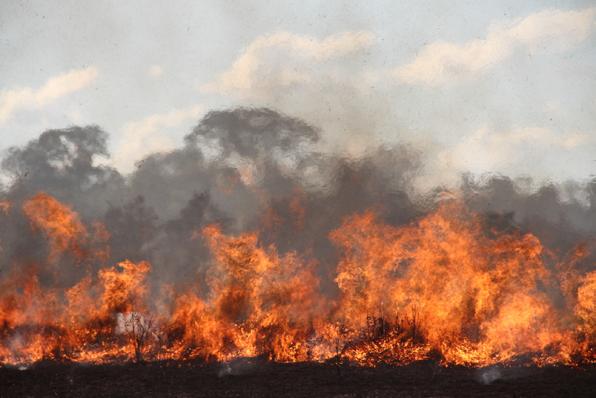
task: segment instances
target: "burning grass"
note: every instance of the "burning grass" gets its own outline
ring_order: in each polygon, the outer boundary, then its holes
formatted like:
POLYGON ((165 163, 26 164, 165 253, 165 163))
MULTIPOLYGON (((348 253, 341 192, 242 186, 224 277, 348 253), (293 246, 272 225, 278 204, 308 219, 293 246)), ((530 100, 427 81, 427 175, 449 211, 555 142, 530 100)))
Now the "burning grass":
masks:
MULTIPOLYGON (((105 264, 109 231, 97 223, 87 228, 73 209, 43 192, 22 203, 21 209, 34 231, 44 236, 49 248, 46 260, 0 277, 0 363, 17 365, 49 360, 98 364, 131 361, 195 360, 224 362, 243 357, 262 357, 277 363, 335 361, 369 367, 406 364, 431 359, 445 366, 461 365, 476 367, 511 363, 543 366, 557 364, 578 366, 596 363, 596 271, 582 273, 576 265, 590 255, 590 244, 578 244, 574 252, 559 257, 531 234, 488 227, 483 217, 455 201, 444 203, 431 213, 406 226, 393 226, 380 221, 372 210, 352 215, 328 235, 339 255, 333 278, 336 292, 328 295, 321 286, 318 260, 296 252, 279 253, 275 246, 261 244, 258 231, 228 236, 216 225, 207 226, 194 236, 210 250, 211 258, 200 278, 184 287, 165 284, 151 278, 152 265, 145 261, 123 261, 113 266, 105 264), (64 258, 70 258, 80 278, 62 279, 64 258)), ((20 210, 5 205, 6 213, 20 210)))

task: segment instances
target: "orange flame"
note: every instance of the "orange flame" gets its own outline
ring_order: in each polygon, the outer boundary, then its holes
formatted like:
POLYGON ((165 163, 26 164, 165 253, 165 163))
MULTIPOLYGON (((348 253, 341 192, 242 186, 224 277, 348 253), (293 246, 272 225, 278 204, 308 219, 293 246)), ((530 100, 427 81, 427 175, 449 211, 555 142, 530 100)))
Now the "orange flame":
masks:
MULTIPOLYGON (((120 360, 186 359, 195 358, 224 361, 243 356, 264 356, 271 360, 284 362, 337 360, 372 366, 382 363, 403 364, 432 357, 446 364, 477 366, 516 361, 541 365, 596 363, 596 271, 581 274, 575 264, 589 255, 589 246, 581 245, 564 261, 545 248, 535 235, 516 232, 501 232, 488 228, 481 217, 455 201, 447 201, 432 213, 411 224, 399 227, 382 223, 372 210, 346 218, 341 226, 329 234, 339 253, 335 279, 338 294, 322 291, 316 262, 293 252, 281 254, 272 246, 263 247, 256 232, 228 237, 215 225, 204 228, 201 234, 213 256, 201 282, 183 291, 152 280, 150 263, 125 261, 95 272, 88 269, 79 281, 69 286, 43 287, 37 274, 44 264, 24 266, 0 278, 0 363, 11 364, 37 361, 43 359, 100 362, 120 360)), ((46 194, 39 193, 22 206, 33 227, 42 231, 50 243, 49 263, 54 263, 62 253, 71 252, 80 258, 107 259, 110 250, 104 246, 110 234, 101 223, 94 225, 91 239, 75 211, 46 194), (102 255, 81 248, 83 244, 93 246, 93 241, 102 255)), ((291 205, 302 229, 303 211, 298 198, 291 205)))
POLYGON ((3 200, 0 200, 0 211, 4 213, 4 214, 8 214, 11 208, 11 202, 3 200))
POLYGON ((39 193, 24 203, 23 208, 24 213, 29 219, 33 227, 42 230, 48 237, 51 245, 50 256, 51 261, 55 261, 61 254, 69 250, 81 259, 84 255, 81 250, 80 240, 88 235, 86 229, 79 219, 78 215, 69 208, 61 203, 51 196, 45 193, 39 193))

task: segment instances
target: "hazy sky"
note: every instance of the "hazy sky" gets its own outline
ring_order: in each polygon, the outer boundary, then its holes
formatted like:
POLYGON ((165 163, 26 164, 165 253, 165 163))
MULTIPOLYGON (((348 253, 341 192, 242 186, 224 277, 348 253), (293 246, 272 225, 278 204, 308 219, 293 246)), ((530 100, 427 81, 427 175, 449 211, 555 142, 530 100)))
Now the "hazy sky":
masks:
POLYGON ((98 124, 110 134, 111 162, 126 173, 147 153, 176 147, 207 110, 235 106, 271 106, 321 127, 324 137, 323 149, 359 153, 372 144, 406 142, 425 150, 429 180, 450 181, 462 171, 491 172, 562 180, 570 178, 583 180, 596 173, 596 4, 592 1, 307 1, 18 1, 0 1, 0 149, 22 144, 47 129, 79 124, 98 124))

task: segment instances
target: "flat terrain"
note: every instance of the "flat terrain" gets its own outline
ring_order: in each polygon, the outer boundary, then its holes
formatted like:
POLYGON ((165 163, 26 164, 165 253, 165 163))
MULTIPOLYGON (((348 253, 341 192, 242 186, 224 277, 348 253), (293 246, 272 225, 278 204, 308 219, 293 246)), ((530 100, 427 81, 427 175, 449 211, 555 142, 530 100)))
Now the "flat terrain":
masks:
POLYGON ((247 358, 226 364, 180 363, 161 363, 90 366, 75 364, 41 363, 26 369, 10 367, 0 368, 0 397, 310 397, 471 397, 596 397, 596 366, 578 369, 563 367, 531 368, 518 367, 473 369, 458 367, 442 368, 431 362, 423 362, 395 368, 384 367, 369 369, 347 366, 337 367, 331 364, 275 364, 247 358))

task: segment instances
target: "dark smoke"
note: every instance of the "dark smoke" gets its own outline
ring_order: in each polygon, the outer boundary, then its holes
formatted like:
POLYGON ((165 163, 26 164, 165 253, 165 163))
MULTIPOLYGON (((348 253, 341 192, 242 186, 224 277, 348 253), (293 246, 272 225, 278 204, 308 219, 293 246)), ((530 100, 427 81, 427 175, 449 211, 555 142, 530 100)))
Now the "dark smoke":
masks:
MULTIPOLYGON (((377 148, 356 159, 320 152, 317 147, 321 132, 306 122, 268 109, 239 108, 208 113, 185 139, 182 147, 167 153, 155 153, 138 162, 136 170, 129 175, 122 175, 111 167, 98 165, 97 159, 108 157, 106 133, 97 126, 77 127, 47 131, 21 148, 10 148, 4 154, 0 167, 10 183, 0 192, 0 200, 10 200, 15 210, 0 216, 0 276, 15 266, 43 263, 48 251, 47 243, 29 224, 19 209, 23 202, 38 192, 46 192, 76 210, 86 224, 98 220, 109 230, 109 257, 88 265, 96 268, 128 259, 150 261, 153 267, 152 276, 163 281, 196 283, 209 260, 209 254, 197 231, 208 224, 217 223, 228 233, 258 230, 263 245, 274 244, 280 252, 295 251, 318 262, 324 288, 331 288, 337 253, 328 238, 329 232, 338 227, 346 216, 373 208, 390 224, 399 225, 411 222, 435 207, 441 188, 425 193, 415 191, 413 181, 424 166, 421 152, 405 144, 377 148)), ((592 240, 596 235, 596 179, 585 183, 572 182, 562 186, 551 184, 530 190, 517 181, 505 176, 478 178, 463 175, 460 192, 469 207, 485 215, 489 223, 500 229, 516 229, 534 233, 549 247, 564 254, 579 242, 592 240)), ((74 259, 62 256, 57 267, 80 275, 85 271, 73 265, 74 259)), ((41 283, 68 283, 69 277, 50 274, 41 283)), ((588 258, 582 266, 587 269, 595 260, 588 258)))

